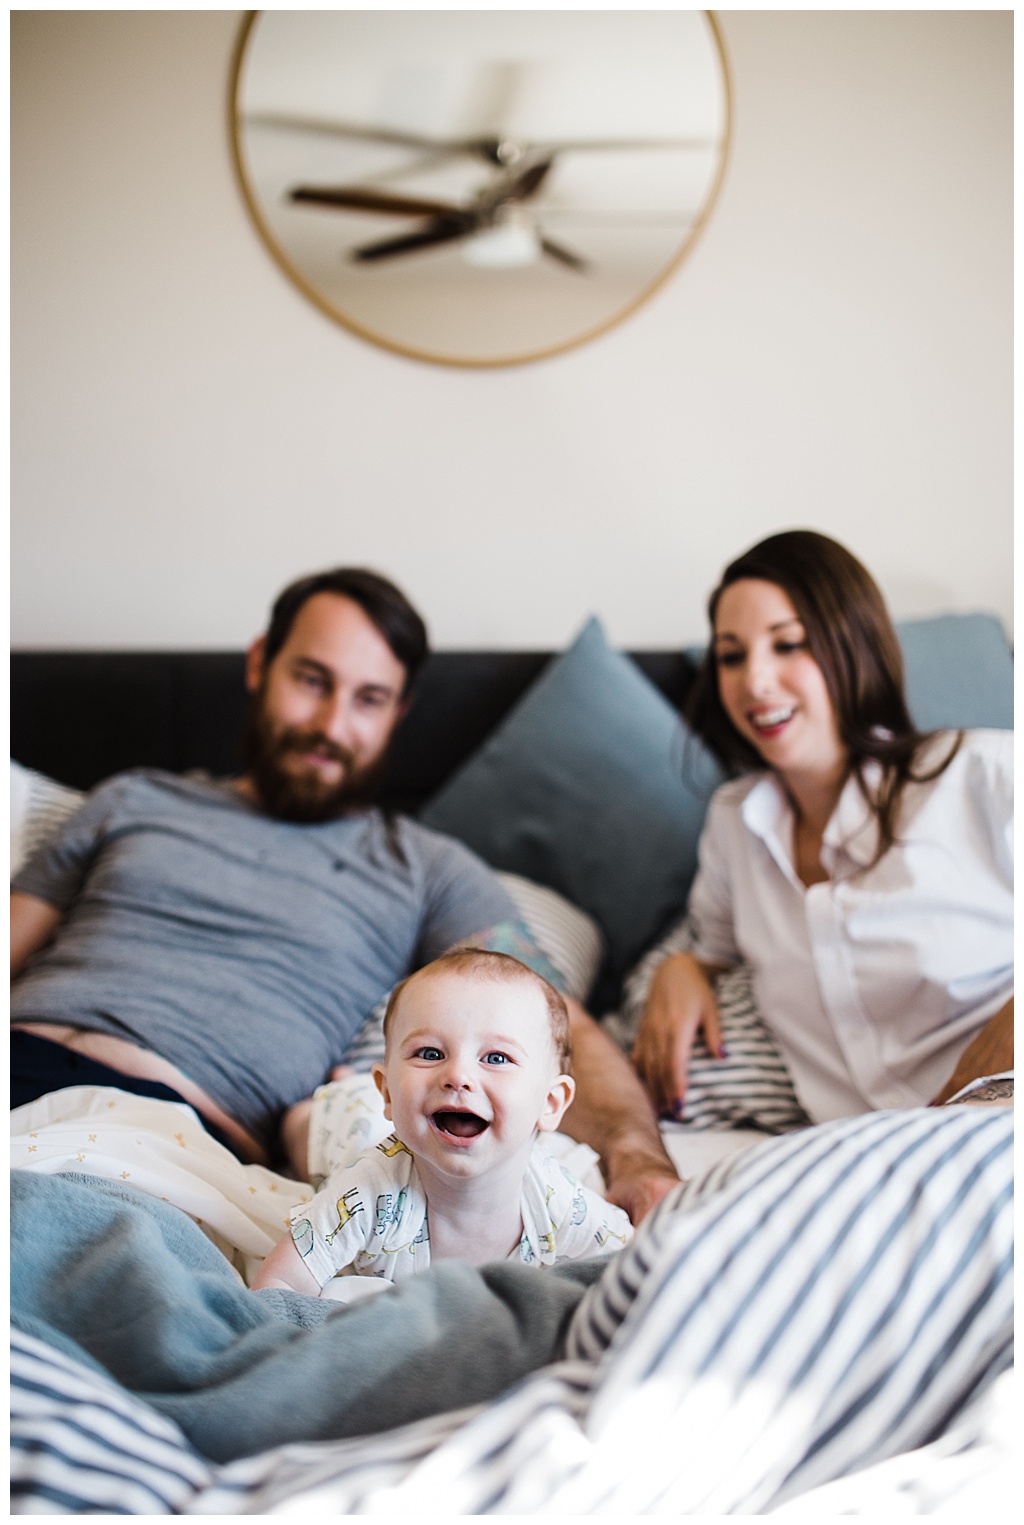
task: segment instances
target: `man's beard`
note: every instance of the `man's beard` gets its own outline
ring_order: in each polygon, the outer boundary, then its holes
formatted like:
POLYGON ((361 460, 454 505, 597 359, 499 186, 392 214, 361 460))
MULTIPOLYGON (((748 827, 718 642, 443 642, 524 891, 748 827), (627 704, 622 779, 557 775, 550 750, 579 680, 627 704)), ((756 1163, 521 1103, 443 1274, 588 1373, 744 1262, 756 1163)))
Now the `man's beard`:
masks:
POLYGON ((245 773, 254 783, 262 807, 272 817, 298 823, 313 824, 335 820, 352 809, 371 802, 376 793, 384 767, 387 749, 361 768, 357 766, 351 752, 319 732, 294 726, 276 728, 266 715, 262 694, 257 695, 250 711, 244 746, 245 773), (315 750, 324 758, 341 763, 343 771, 337 784, 328 783, 311 768, 292 773, 283 764, 289 753, 304 753, 315 750))

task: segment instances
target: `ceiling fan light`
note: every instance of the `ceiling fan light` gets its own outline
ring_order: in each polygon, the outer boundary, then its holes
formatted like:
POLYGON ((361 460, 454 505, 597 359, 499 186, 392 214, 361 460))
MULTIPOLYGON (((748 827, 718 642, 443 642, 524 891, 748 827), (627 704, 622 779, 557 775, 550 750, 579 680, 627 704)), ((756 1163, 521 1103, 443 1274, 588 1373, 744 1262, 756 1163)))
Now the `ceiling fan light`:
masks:
POLYGON ((536 262, 541 252, 539 241, 532 228, 519 223, 504 223, 478 232, 463 242, 462 253, 466 262, 479 268, 506 269, 525 267, 536 262))

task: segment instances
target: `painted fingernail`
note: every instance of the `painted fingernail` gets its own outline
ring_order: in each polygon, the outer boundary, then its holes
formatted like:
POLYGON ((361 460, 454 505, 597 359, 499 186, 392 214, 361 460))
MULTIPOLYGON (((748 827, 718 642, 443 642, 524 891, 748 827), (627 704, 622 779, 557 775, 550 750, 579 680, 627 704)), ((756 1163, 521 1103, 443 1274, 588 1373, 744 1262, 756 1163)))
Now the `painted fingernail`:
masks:
POLYGON ((684 1108, 684 1102, 679 1099, 674 1099, 672 1106, 672 1114, 674 1118, 678 1120, 682 1115, 684 1108))
POLYGON ((729 1057, 729 1051, 724 1043, 720 1043, 717 1052, 717 1057, 720 1059, 724 1059, 729 1057))

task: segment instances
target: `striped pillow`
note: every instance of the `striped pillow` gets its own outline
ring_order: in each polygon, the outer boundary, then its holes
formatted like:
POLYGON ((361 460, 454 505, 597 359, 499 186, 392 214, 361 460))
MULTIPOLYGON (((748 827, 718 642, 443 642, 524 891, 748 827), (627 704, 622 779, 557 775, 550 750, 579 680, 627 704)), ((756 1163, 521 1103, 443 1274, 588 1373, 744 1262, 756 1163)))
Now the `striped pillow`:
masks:
POLYGON ((585 1004, 595 981, 605 953, 604 939, 595 920, 554 890, 513 874, 498 872, 496 877, 510 895, 522 920, 530 931, 536 944, 563 976, 564 993, 585 1004))
MULTIPOLYGON (((808 1126, 810 1121, 797 1099, 789 1073, 756 1004, 751 966, 742 964, 718 977, 715 987, 727 1057, 721 1060, 713 1056, 699 1033, 691 1055, 685 1108, 678 1121, 694 1130, 754 1128, 769 1134, 779 1134, 808 1126)), ((693 936, 685 919, 641 961, 625 983, 622 1010, 605 1018, 603 1025, 627 1052, 632 1048, 656 968, 671 954, 690 951, 693 936)))
POLYGON ((10 841, 11 853, 10 872, 12 877, 33 852, 57 832, 67 818, 76 811, 86 797, 84 793, 61 784, 12 760, 10 764, 10 787, 11 800, 10 841))

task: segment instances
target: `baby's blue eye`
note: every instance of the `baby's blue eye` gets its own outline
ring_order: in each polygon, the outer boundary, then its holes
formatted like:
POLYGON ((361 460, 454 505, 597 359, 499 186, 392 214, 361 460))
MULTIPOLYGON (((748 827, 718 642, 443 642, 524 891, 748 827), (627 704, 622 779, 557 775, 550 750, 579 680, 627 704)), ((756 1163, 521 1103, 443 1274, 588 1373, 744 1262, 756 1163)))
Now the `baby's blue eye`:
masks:
POLYGON ((431 1046, 425 1046, 416 1051, 416 1057, 431 1061, 436 1061, 443 1058, 443 1054, 438 1048, 431 1046))
POLYGON ((497 1065, 504 1065, 510 1062, 509 1056, 501 1051, 493 1051, 485 1055, 485 1063, 497 1065))

